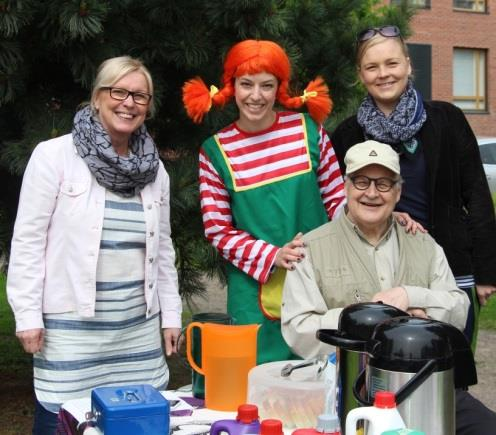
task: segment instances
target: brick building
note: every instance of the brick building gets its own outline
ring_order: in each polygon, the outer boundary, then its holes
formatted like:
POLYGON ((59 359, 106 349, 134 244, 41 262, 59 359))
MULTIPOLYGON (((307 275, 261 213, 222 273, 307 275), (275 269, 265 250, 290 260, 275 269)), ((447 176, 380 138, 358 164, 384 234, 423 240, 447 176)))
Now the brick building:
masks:
MULTIPOLYGON (((423 94, 425 99, 435 99, 453 102, 463 109, 476 135, 481 136, 496 136, 496 0, 408 0, 419 8, 411 23, 412 35, 407 41, 410 51, 417 86, 423 94)), ((385 3, 398 4, 399 0, 386 0, 385 3)))

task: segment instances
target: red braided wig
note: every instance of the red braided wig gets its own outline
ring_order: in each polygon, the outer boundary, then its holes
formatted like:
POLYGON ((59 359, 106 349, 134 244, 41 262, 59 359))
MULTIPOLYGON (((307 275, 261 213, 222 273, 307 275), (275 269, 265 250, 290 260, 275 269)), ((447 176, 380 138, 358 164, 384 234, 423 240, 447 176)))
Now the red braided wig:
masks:
POLYGON ((310 83, 305 90, 310 95, 305 98, 300 96, 291 97, 288 92, 291 69, 288 57, 284 50, 275 42, 263 40, 244 40, 234 45, 228 52, 224 62, 223 87, 220 91, 210 91, 200 77, 187 81, 183 87, 183 102, 189 117, 196 123, 200 123, 212 105, 223 107, 234 95, 234 78, 246 75, 253 75, 263 72, 273 74, 278 80, 279 84, 277 99, 284 107, 297 109, 305 103, 310 114, 318 123, 322 123, 332 110, 332 102, 328 94, 328 88, 320 77, 310 83))

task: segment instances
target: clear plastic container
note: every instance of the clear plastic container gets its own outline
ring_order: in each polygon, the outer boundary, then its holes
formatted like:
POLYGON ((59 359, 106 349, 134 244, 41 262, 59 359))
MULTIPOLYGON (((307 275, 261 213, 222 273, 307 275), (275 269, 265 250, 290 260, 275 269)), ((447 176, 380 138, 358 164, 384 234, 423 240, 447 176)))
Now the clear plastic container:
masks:
POLYGON ((260 419, 277 419, 281 420, 285 429, 291 429, 311 427, 315 424, 318 416, 324 413, 325 395, 325 385, 323 373, 318 375, 319 366, 315 365, 294 370, 289 377, 281 377, 281 369, 288 363, 296 364, 300 361, 290 360, 292 361, 279 361, 262 364, 251 369, 248 376, 248 402, 258 405, 260 419))

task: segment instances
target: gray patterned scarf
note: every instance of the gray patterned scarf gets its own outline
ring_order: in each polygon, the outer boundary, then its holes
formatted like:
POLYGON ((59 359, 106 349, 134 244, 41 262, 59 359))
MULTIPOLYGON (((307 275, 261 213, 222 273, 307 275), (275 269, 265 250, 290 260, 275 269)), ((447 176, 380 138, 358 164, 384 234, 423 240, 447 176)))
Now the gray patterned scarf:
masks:
POLYGON ((144 124, 131 135, 130 142, 130 156, 119 156, 112 146, 110 137, 96 116, 93 116, 90 106, 86 106, 75 115, 72 133, 74 143, 78 153, 86 163, 100 185, 123 197, 131 197, 138 193, 149 183, 155 180, 159 165, 159 157, 157 149, 144 124))
POLYGON ((357 117, 357 121, 363 129, 367 137, 382 142, 392 145, 396 148, 401 148, 397 151, 406 151, 412 154, 415 152, 418 143, 414 137, 426 120, 427 116, 423 104, 421 96, 409 80, 405 91, 401 96, 397 105, 392 113, 386 117, 382 111, 378 109, 372 97, 369 95, 365 98, 358 110, 357 117))

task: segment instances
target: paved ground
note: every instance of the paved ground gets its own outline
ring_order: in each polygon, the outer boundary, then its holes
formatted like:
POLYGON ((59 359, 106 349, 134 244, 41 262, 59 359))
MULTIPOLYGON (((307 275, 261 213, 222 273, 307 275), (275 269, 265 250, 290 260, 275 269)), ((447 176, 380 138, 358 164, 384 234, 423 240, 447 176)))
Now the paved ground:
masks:
MULTIPOLYGON (((477 385, 470 388, 470 392, 492 410, 496 411, 496 344, 496 330, 481 330, 479 334, 478 344, 475 357, 477 366, 479 383, 477 385)), ((225 312, 226 302, 226 290, 215 281, 208 283, 206 298, 194 298, 192 307, 195 313, 202 312, 225 312)))

